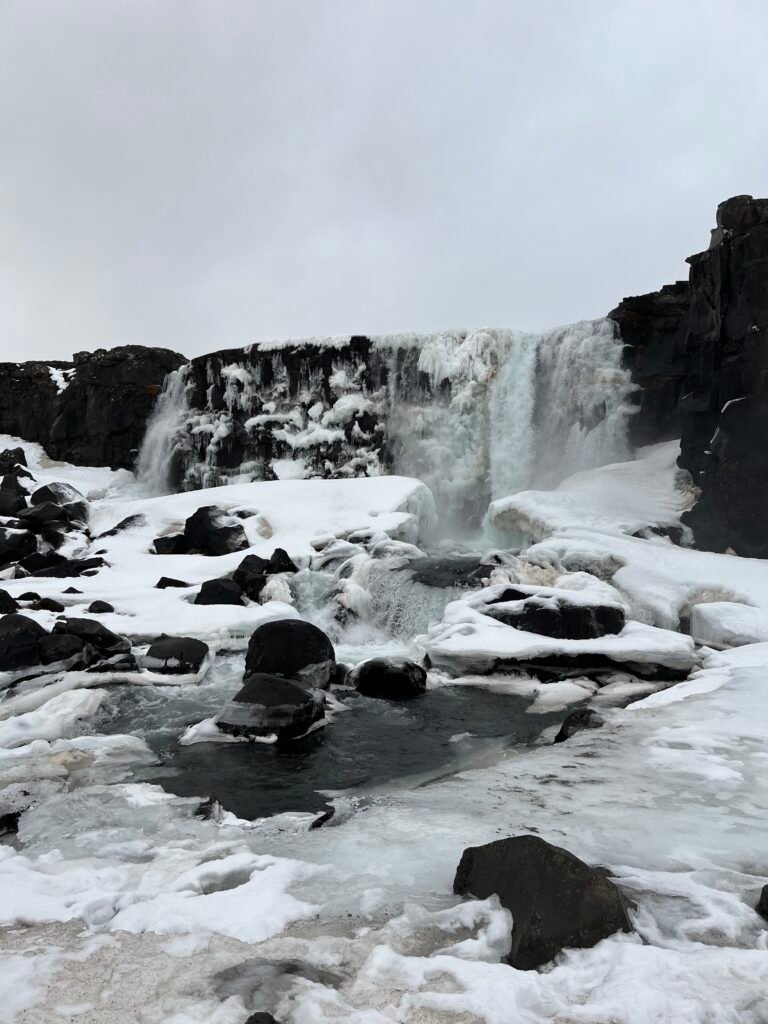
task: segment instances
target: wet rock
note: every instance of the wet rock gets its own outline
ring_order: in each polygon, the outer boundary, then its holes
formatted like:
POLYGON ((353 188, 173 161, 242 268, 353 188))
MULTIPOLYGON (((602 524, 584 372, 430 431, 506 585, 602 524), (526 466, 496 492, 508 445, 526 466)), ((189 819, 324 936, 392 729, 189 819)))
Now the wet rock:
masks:
POLYGON ((12 613, 3 616, 0 620, 0 671, 10 671, 35 665, 40 662, 40 640, 47 635, 45 629, 37 622, 22 614, 12 613))
POLYGON ((424 668, 412 661, 402 658, 374 658, 359 665, 352 670, 349 677, 349 683, 365 696, 395 700, 409 699, 418 696, 426 691, 427 674, 424 668))
POLYGON ((184 538, 188 550, 212 556, 217 556, 242 550, 250 546, 241 522, 214 506, 203 506, 186 520, 184 532, 184 538))
POLYGON ((187 637, 171 637, 164 635, 154 640, 142 660, 143 667, 155 672, 170 674, 193 674, 198 672, 209 653, 209 646, 198 639, 187 637))
POLYGON ((265 1011, 259 1011, 250 1015, 245 1022, 245 1024, 281 1024, 271 1014, 265 1011))
POLYGON ((161 577, 156 585, 155 584, 156 589, 181 588, 186 588, 191 585, 187 583, 173 578, 165 577, 161 577))
POLYGON ((11 614, 18 611, 18 603, 4 590, 0 589, 0 614, 11 614))
POLYGON ((172 534, 153 539, 153 544, 156 554, 161 555, 168 555, 183 554, 187 552, 187 546, 185 538, 183 534, 172 534))
POLYGON ((243 687, 227 705, 217 719, 218 728, 229 734, 239 736, 261 736, 276 734, 280 738, 289 738, 303 734, 316 722, 324 717, 324 702, 321 694, 302 685, 296 681, 260 672, 245 675, 243 687))
POLYGON ((348 686, 352 685, 349 680, 349 676, 351 671, 350 666, 343 663, 336 662, 332 668, 329 683, 330 686, 348 686))
POLYGON ((85 664, 85 643, 82 638, 69 634, 58 634, 52 633, 41 638, 39 646, 40 658, 40 664, 47 665, 62 662, 85 664))
POLYGON ((233 579, 241 588, 244 593, 253 601, 258 601, 261 593, 267 581, 267 574, 269 570, 270 561, 254 554, 250 554, 244 558, 233 574, 233 579))
POLYGON ((4 568, 23 559, 37 550, 37 541, 33 533, 23 530, 12 530, 0 527, 0 568, 4 568))
POLYGON ((0 475, 8 474, 18 465, 27 467, 27 463, 24 450, 20 447, 10 449, 4 449, 0 454, 0 475))
POLYGON ((298 572, 298 568, 283 548, 276 548, 273 552, 268 562, 267 574, 276 574, 285 572, 292 573, 298 572))
POLYGON ((478 557, 473 555, 459 555, 443 557, 425 557, 412 560, 402 571, 410 573, 413 581, 428 586, 441 589, 455 587, 477 587, 483 579, 488 577, 491 571, 489 566, 480 564, 478 557))
POLYGON ((204 582, 194 600, 195 605, 243 605, 242 593, 240 587, 232 580, 225 578, 218 578, 204 582))
POLYGON ((511 911, 513 919, 512 944, 507 962, 518 969, 533 969, 548 963, 565 948, 587 948, 618 931, 631 931, 624 900, 619 890, 604 873, 588 865, 569 852, 534 836, 525 835, 500 840, 464 851, 454 880, 454 893, 484 899, 496 893, 503 906, 511 911))
POLYGON ((125 638, 114 633, 96 620, 81 618, 64 618, 56 623, 53 629, 53 635, 67 634, 76 636, 99 651, 111 654, 126 652, 130 650, 130 642, 125 638))
POLYGON ((578 732, 589 729, 596 729, 602 727, 606 721, 596 710, 589 708, 578 708, 567 715, 562 724, 553 742, 557 743, 565 741, 578 732))
POLYGON ((88 605, 87 612, 95 614, 102 614, 114 612, 114 607, 109 603, 101 600, 97 600, 88 605))
POLYGON ((332 643, 322 630, 310 623, 297 619, 284 619, 262 624, 252 633, 246 656, 246 675, 258 673, 280 676, 299 681, 310 687, 327 688, 335 662, 335 655, 332 643))

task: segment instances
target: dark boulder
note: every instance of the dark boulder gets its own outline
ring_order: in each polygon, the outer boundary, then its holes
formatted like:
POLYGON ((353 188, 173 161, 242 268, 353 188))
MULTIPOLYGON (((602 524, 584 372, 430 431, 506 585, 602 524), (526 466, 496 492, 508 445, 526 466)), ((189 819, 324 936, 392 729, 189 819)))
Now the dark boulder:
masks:
POLYGON ((61 662, 75 662, 85 664, 84 656, 85 648, 85 643, 82 638, 69 634, 58 634, 52 633, 41 638, 39 645, 40 662, 43 666, 61 662))
POLYGON ((263 736, 275 733, 280 738, 289 738, 303 734, 316 722, 324 717, 324 704, 322 695, 301 685, 296 681, 258 672, 246 675, 242 687, 217 718, 218 728, 229 734, 239 736, 263 736))
POLYGON ((25 530, 12 530, 0 527, 0 568, 4 568, 27 557, 37 550, 37 541, 33 533, 25 530))
POLYGON ((269 570, 270 561, 255 554, 248 554, 233 573, 233 580, 238 584, 250 600, 257 601, 267 581, 267 574, 269 570))
POLYGON ((7 518, 16 517, 27 508, 27 502, 25 494, 11 489, 4 489, 0 485, 0 516, 7 518))
POLYGON ((512 947, 506 962, 519 969, 533 969, 548 963, 565 948, 587 948, 618 931, 630 931, 631 927, 621 893, 605 873, 588 865, 569 852, 534 836, 526 835, 503 839, 464 851, 454 880, 454 893, 484 899, 495 893, 503 906, 510 910, 513 918, 512 947))
POLYGON ((592 605, 571 603, 565 598, 550 593, 545 596, 528 595, 509 587, 498 600, 483 609, 486 615, 517 629, 559 639, 592 639, 621 632, 625 625, 625 612, 617 605, 592 605))
POLYGON ((553 742, 557 743, 565 741, 575 734, 581 731, 600 728, 604 725, 605 720, 598 712, 590 708, 583 707, 573 711, 566 716, 553 742))
POLYGON ((89 605, 87 609, 88 612, 94 614, 104 614, 114 612, 114 608, 110 603, 100 600, 96 600, 89 605))
POLYGON ((183 554, 187 552, 187 545, 183 534, 172 534, 153 539, 153 544, 156 554, 161 555, 168 555, 183 554))
POLYGON ((250 1015, 245 1022, 245 1024, 281 1024, 271 1014, 265 1011, 259 1011, 250 1015))
POLYGON ((374 658, 362 663, 353 669, 349 677, 349 683, 365 696, 395 700, 402 700, 418 696, 426 691, 427 674, 423 667, 407 659, 401 658, 374 658))
POLYGON ((65 564, 66 560, 63 556, 53 551, 49 551, 44 553, 36 552, 21 560, 20 564, 29 574, 39 573, 43 570, 65 564))
POLYGON ((0 475, 9 474, 16 465, 27 466, 26 456, 24 450, 20 447, 10 449, 6 449, 0 452, 0 475))
POLYGON ((188 550, 212 556, 218 556, 242 550, 250 546, 241 522, 214 506, 203 506, 186 520, 184 532, 184 538, 188 550))
POLYGON ((267 574, 290 573, 294 573, 298 572, 298 568, 283 548, 276 548, 273 552, 268 562, 267 574))
POLYGON ((92 619, 78 618, 65 618, 57 622, 53 629, 53 635, 68 634, 78 637, 91 646, 99 651, 111 654, 130 651, 130 642, 105 627, 102 623, 92 619))
POLYGON ((89 514, 88 503, 84 496, 75 488, 68 484, 59 482, 52 482, 36 489, 30 496, 30 504, 32 508, 46 506, 58 506, 61 510, 61 518, 73 526, 85 525, 88 521, 89 514))
POLYGON ((18 599, 19 601, 28 602, 38 601, 41 599, 41 595, 33 591, 26 591, 20 595, 18 599))
POLYGON ((18 611, 18 603, 4 590, 0 589, 0 615, 11 614, 18 611))
POLYGON ((328 687, 335 660, 333 645, 324 632, 312 624, 300 619, 283 619, 262 624, 252 634, 247 651, 245 666, 246 675, 264 673, 300 681, 309 686, 323 688, 328 687))
POLYGON ((73 586, 71 586, 66 588, 63 592, 65 594, 81 594, 82 592, 73 586))
POLYGON ((161 577, 155 586, 157 589, 180 588, 186 588, 190 586, 188 583, 168 577, 161 577))
POLYGON ((59 613, 65 611, 65 606, 51 597, 43 597, 31 605, 32 610, 40 611, 38 610, 50 611, 55 613, 59 613))
POLYGON ((37 622, 21 614, 13 613, 0 617, 0 671, 10 671, 35 665, 40 662, 40 640, 47 635, 45 629, 37 622))
POLYGON ((142 659, 143 667, 159 673, 172 674, 190 674, 198 672, 209 653, 209 646, 196 638, 162 636, 155 639, 142 659))
POLYGON ((83 559, 66 559, 62 562, 41 570, 36 571, 32 575, 36 577, 64 578, 93 575, 106 564, 103 558, 97 556, 83 559))
POLYGON ((237 583, 227 578, 218 578, 204 582, 194 600, 194 605, 243 605, 242 592, 237 583))

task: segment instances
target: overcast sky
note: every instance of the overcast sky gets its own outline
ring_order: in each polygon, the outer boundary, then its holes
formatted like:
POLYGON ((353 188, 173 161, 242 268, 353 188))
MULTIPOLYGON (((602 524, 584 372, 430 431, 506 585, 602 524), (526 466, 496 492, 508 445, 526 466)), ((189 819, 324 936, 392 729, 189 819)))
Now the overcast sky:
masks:
POLYGON ((760 0, 288 0, 0 0, 0 358, 68 357, 75 350, 135 343, 168 346, 189 355, 275 337, 488 325, 534 329, 604 314, 621 299, 686 275, 685 255, 706 248, 717 202, 735 193, 768 194, 768 1, 760 0))

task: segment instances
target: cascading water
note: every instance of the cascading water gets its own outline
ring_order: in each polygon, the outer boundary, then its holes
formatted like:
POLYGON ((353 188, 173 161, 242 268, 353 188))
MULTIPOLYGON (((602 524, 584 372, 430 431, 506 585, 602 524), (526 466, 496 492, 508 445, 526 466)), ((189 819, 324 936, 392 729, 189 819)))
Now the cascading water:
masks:
POLYGON ((621 366, 622 344, 610 319, 583 322, 539 334, 490 329, 266 344, 200 357, 170 376, 147 431, 138 466, 139 475, 154 491, 211 486, 236 480, 363 476, 393 472, 420 478, 432 489, 444 518, 478 523, 489 501, 527 488, 550 489, 574 472, 630 457, 626 436, 630 379, 621 366))

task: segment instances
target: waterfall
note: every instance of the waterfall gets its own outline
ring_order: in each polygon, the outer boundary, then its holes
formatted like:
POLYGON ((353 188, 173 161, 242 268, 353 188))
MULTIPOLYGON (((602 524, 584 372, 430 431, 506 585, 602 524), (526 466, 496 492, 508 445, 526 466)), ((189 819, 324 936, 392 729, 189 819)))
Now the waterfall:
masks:
POLYGON ((187 367, 183 366, 168 374, 154 410, 149 420, 137 461, 136 472, 139 479, 153 495, 166 494, 173 490, 172 466, 174 453, 179 434, 184 428, 188 410, 186 389, 187 385, 187 367))
POLYGON ((612 320, 601 318, 537 334, 494 329, 269 343, 199 357, 169 377, 149 426, 139 458, 138 475, 156 492, 255 479, 368 476, 392 472, 420 478, 433 490, 444 518, 479 523, 490 500, 526 489, 551 489, 572 473, 631 457, 626 438, 630 378, 621 365, 622 344, 612 320))

